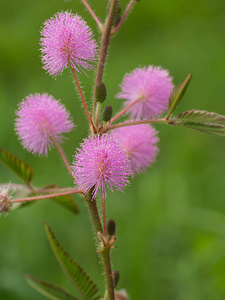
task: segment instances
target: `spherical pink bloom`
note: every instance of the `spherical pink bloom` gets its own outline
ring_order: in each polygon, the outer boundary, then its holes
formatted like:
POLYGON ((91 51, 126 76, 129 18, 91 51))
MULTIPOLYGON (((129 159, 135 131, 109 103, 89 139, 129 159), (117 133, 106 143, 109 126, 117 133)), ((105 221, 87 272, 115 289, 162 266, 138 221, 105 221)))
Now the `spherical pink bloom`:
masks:
POLYGON ((157 136, 157 132, 151 125, 147 124, 141 124, 139 125, 135 125, 117 128, 113 130, 111 134, 112 134, 115 139, 122 144, 125 150, 128 154, 130 158, 131 162, 132 170, 132 176, 140 172, 144 172, 147 167, 150 166, 152 162, 154 162, 156 156, 158 152, 158 148, 155 144, 160 140, 157 136))
POLYGON ((15 123, 15 129, 23 145, 26 149, 34 154, 43 154, 47 156, 47 150, 50 149, 53 144, 51 136, 55 138, 58 142, 62 142, 63 138, 62 133, 68 132, 72 130, 74 126, 70 118, 71 118, 69 112, 67 112, 65 106, 60 103, 59 100, 55 100, 52 96, 45 93, 41 95, 40 94, 30 95, 24 100, 19 104, 19 108, 16 112, 17 117, 15 123))
POLYGON ((171 96, 174 85, 172 83, 172 79, 169 75, 168 71, 158 67, 148 66, 150 67, 139 68, 135 69, 132 73, 125 75, 123 81, 121 85, 121 92, 117 96, 117 98, 127 99, 124 103, 124 107, 139 99, 139 101, 135 104, 127 111, 130 115, 131 118, 143 119, 147 119, 159 116, 165 111, 167 110, 170 96, 171 96))
POLYGON ((71 12, 62 12, 56 14, 44 23, 44 27, 41 31, 42 37, 40 40, 42 55, 42 61, 44 65, 44 69, 50 74, 56 77, 59 73, 60 75, 64 69, 68 67, 68 63, 80 73, 80 69, 92 69, 93 67, 92 63, 95 61, 96 53, 96 43, 92 36, 92 32, 85 22, 80 16, 72 14, 71 12))
POLYGON ((111 190, 115 189, 121 191, 129 183, 128 178, 131 173, 131 168, 129 159, 127 154, 119 143, 114 140, 112 136, 108 135, 103 135, 101 136, 98 135, 85 139, 81 147, 75 155, 73 166, 74 173, 78 187, 82 189, 85 194, 93 187, 92 198, 96 198, 98 189, 101 188, 103 197, 106 197, 105 185, 111 190))

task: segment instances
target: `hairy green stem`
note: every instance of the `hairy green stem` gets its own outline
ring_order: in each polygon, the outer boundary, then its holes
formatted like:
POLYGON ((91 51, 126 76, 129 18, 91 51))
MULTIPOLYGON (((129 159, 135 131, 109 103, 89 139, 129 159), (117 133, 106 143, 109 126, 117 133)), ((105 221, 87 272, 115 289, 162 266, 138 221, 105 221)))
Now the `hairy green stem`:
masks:
POLYGON ((103 251, 101 253, 104 267, 105 279, 106 285, 106 289, 108 294, 108 298, 109 300, 113 300, 115 299, 114 290, 113 280, 112 273, 110 257, 110 248, 108 247, 104 247, 103 251))
MULTIPOLYGON (((110 41, 110 34, 113 23, 113 20, 116 8, 117 2, 117 0, 112 0, 111 3, 109 12, 102 36, 99 56, 96 74, 94 90, 95 92, 97 85, 101 82, 102 82, 103 75, 107 53, 108 48, 110 41)), ((95 111, 96 103, 94 96, 93 99, 93 110, 92 117, 94 124, 96 119, 95 115, 95 111)), ((97 128, 98 124, 96 124, 97 128)))
POLYGON ((98 232, 103 232, 102 226, 99 215, 96 201, 94 198, 92 201, 91 196, 91 192, 89 192, 86 197, 86 200, 88 204, 89 208, 91 214, 92 222, 93 223, 96 234, 98 234, 98 232))
MULTIPOLYGON (((114 300, 115 298, 114 294, 114 290, 112 274, 110 258, 110 247, 109 247, 106 242, 103 246, 101 240, 100 243, 100 249, 97 253, 101 253, 102 260, 104 268, 105 277, 106 291, 108 295, 108 299, 110 300, 114 300)), ((97 204, 95 199, 91 199, 91 193, 90 191, 86 197, 86 200, 88 204, 91 215, 93 225, 96 233, 99 239, 99 232, 101 236, 103 234, 103 228, 100 219, 98 211, 97 204)), ((105 232, 103 237, 106 241, 107 239, 106 232, 105 232)), ((104 229, 104 231, 106 231, 106 229, 104 229)))
MULTIPOLYGON (((112 0, 110 6, 109 12, 101 39, 101 43, 98 62, 95 81, 94 92, 98 84, 102 82, 102 81, 107 53, 108 48, 110 43, 110 35, 117 3, 117 0, 112 0)), ((107 243, 103 243, 100 248, 99 253, 101 253, 104 267, 105 278, 106 290, 108 294, 108 300, 115 300, 113 282, 111 266, 110 259, 110 248, 107 243)), ((91 192, 89 192, 87 199, 88 204, 90 211, 94 228, 98 236, 99 231, 102 235, 103 231, 101 222, 99 217, 98 210, 96 203, 96 200, 91 200, 91 192)), ((96 110, 96 101, 94 96, 93 98, 93 106, 92 119, 94 127, 98 128, 98 122, 100 110, 99 105, 96 110)), ((104 226, 104 239, 107 240, 106 226, 104 226)))

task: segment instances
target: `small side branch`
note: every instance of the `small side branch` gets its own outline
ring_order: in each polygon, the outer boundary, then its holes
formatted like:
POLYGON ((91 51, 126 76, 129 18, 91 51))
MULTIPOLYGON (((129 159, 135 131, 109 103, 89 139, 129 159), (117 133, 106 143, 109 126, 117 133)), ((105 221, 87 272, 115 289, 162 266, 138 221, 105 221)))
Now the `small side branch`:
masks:
POLYGON ((118 24, 111 32, 112 35, 116 34, 120 28, 126 18, 132 7, 136 1, 137 0, 131 0, 126 9, 123 16, 122 17, 119 23, 118 24))
POLYGON ((99 18, 98 18, 94 12, 91 8, 89 4, 88 4, 86 0, 81 0, 86 8, 89 12, 93 18, 96 22, 99 28, 100 32, 103 32, 103 25, 99 18))
POLYGON ((130 126, 134 125, 147 124, 154 124, 158 123, 171 124, 172 122, 172 120, 167 120, 164 118, 162 119, 152 119, 146 120, 132 121, 128 121, 121 123, 116 124, 114 125, 110 125, 107 127, 103 128, 102 133, 104 133, 110 130, 111 130, 122 127, 130 126))
POLYGON ((84 193, 80 190, 75 189, 72 191, 64 192, 60 193, 50 194, 39 196, 23 198, 12 200, 11 203, 17 203, 21 202, 36 201, 46 199, 62 196, 67 195, 76 194, 80 193, 78 194, 82 194, 84 193))
POLYGON ((125 113, 133 106, 141 100, 141 98, 139 98, 137 99, 131 103, 123 109, 115 116, 109 121, 109 124, 111 124, 125 113))

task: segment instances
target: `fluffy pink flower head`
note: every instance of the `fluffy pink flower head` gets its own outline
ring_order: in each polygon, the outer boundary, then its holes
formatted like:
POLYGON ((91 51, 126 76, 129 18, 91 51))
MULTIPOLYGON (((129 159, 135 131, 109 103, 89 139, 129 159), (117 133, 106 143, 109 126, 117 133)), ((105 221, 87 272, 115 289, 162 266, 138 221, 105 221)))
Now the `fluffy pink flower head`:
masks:
POLYGON ((75 154, 73 166, 74 174, 76 178, 76 182, 79 188, 83 189, 84 193, 87 193, 93 187, 92 198, 96 198, 98 189, 101 188, 103 197, 106 197, 105 185, 111 190, 115 189, 121 191, 129 183, 128 178, 131 173, 131 168, 128 156, 120 144, 115 141, 111 135, 102 135, 101 137, 97 135, 84 140, 84 141, 77 153, 75 154))
POLYGON ((80 16, 72 14, 71 12, 62 12, 56 14, 44 23, 44 27, 41 31, 42 37, 40 40, 42 55, 42 61, 44 65, 44 69, 50 74, 56 77, 59 74, 68 66, 68 63, 80 73, 80 69, 92 69, 93 67, 92 63, 94 62, 96 55, 96 43, 92 36, 92 32, 85 22, 80 16))
POLYGON ((30 95, 24 100, 19 104, 19 108, 16 112, 17 117, 15 123, 15 129, 23 145, 26 149, 34 154, 45 154, 47 157, 47 150, 50 149, 53 143, 51 139, 51 136, 55 138, 58 142, 62 142, 62 133, 68 132, 72 130, 74 126, 70 118, 70 114, 66 110, 65 106, 60 103, 59 100, 55 100, 52 96, 45 93, 41 95, 40 94, 30 95))
POLYGON ((156 117, 160 115, 168 109, 169 99, 173 89, 172 79, 169 75, 168 71, 162 69, 159 67, 148 66, 150 67, 139 68, 135 69, 132 73, 125 75, 123 81, 121 85, 121 91, 117 96, 117 98, 127 99, 124 103, 124 107, 139 99, 139 101, 131 107, 128 111, 131 118, 143 119, 147 119, 156 117))
POLYGON ((159 141, 156 130, 152 126, 148 124, 142 124, 140 125, 135 125, 118 128, 114 129, 111 134, 113 135, 116 140, 122 144, 125 150, 128 154, 130 158, 131 162, 132 170, 132 176, 140 172, 144 172, 147 167, 151 165, 152 161, 153 163, 158 152, 158 148, 155 144, 159 141))

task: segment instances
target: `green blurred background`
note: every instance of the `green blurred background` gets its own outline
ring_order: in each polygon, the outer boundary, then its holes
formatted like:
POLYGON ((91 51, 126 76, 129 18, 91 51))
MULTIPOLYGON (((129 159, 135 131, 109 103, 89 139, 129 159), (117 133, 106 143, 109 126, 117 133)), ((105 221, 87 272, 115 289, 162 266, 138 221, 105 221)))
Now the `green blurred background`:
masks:
MULTIPOLYGON (((206 135, 186 129, 158 125, 160 140, 160 152, 156 162, 147 172, 133 179, 125 194, 117 192, 110 193, 107 202, 108 216, 117 222, 118 244, 112 255, 114 268, 120 271, 121 278, 118 288, 126 288, 132 300, 143 299, 170 300, 210 300, 225 299, 225 139, 206 135)), ((189 73, 193 73, 193 78, 183 101, 177 110, 179 112, 193 108, 217 112, 225 115, 225 0, 192 0, 188 1, 168 0, 137 1, 137 3, 116 37, 112 40, 104 80, 108 90, 108 97, 106 105, 111 104, 116 112, 121 106, 120 100, 114 98, 124 75, 139 66, 158 65, 170 70, 176 84, 180 84, 189 73)), ((39 48, 40 28, 45 20, 58 11, 71 9, 83 16, 98 36, 96 25, 79 1, 47 0, 31 1, 19 0, 1 1, 0 8, 0 146, 28 162, 35 171, 34 184, 40 186, 49 183, 56 183, 62 186, 74 185, 56 150, 51 151, 48 158, 35 157, 22 148, 14 132, 14 115, 18 102, 31 93, 40 92, 47 92, 63 102, 70 111, 77 126, 75 131, 67 135, 68 139, 63 146, 70 162, 76 148, 88 132, 87 123, 69 71, 67 70, 55 80, 48 76, 42 68, 39 48)), ((48 222, 62 244, 76 261, 80 263, 89 274, 99 285, 103 286, 102 268, 95 253, 95 243, 87 208, 77 195, 76 199, 81 211, 77 217, 50 201, 41 201, 30 207, 11 212, 7 217, 0 216, 0 299, 8 300, 45 299, 26 284, 23 274, 27 272, 65 287, 72 291, 51 250, 44 231, 43 222, 48 222)), ((87 100, 91 97, 94 73, 89 71, 88 76, 80 75, 87 100)), ((20 183, 19 179, 0 164, 0 182, 20 183)), ((104 20, 106 1, 102 0, 88 1, 100 17, 104 20)), ((121 0, 122 9, 129 1, 121 0)))

